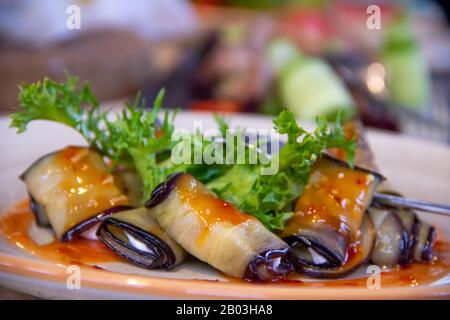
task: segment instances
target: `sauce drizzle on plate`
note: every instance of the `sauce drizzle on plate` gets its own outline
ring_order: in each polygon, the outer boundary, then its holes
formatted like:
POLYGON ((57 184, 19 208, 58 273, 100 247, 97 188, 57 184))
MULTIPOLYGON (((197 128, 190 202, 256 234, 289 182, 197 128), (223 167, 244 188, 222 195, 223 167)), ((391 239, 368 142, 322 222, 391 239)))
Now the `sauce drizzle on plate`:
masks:
POLYGON ((25 200, 18 203, 8 210, 0 219, 0 231, 12 245, 20 248, 28 253, 37 257, 63 264, 91 264, 107 262, 121 261, 123 260, 107 248, 104 244, 97 240, 75 239, 69 242, 60 242, 56 239, 47 244, 40 245, 29 235, 29 231, 35 219, 34 215, 29 208, 29 200, 25 200))
MULTIPOLYGON (((10 208, 0 219, 0 231, 11 244, 34 256, 59 263, 68 264, 93 264, 124 261, 107 248, 104 244, 99 241, 80 239, 62 243, 56 240, 48 244, 42 245, 37 244, 29 234, 29 230, 34 222, 34 215, 29 208, 29 200, 23 200, 10 208)), ((414 287, 431 283, 445 277, 450 271, 450 243, 439 234, 434 250, 437 258, 431 264, 415 263, 406 267, 397 267, 388 271, 382 270, 381 275, 381 288, 407 286, 414 287)), ((367 274, 367 277, 341 279, 335 280, 318 280, 314 279, 298 280, 298 275, 293 275, 287 279, 279 281, 279 285, 316 287, 367 287, 367 279, 372 274, 367 274)), ((230 282, 244 282, 243 280, 222 276, 230 282)))

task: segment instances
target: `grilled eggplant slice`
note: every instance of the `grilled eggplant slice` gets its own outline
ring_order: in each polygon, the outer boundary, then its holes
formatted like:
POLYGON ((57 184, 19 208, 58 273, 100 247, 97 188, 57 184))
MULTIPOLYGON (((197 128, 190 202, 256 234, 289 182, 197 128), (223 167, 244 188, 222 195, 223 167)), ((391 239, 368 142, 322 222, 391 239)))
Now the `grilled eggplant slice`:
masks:
POLYGON ((413 249, 413 259, 418 262, 428 262, 432 261, 434 257, 433 252, 433 248, 436 238, 437 234, 435 228, 424 222, 420 222, 418 228, 417 235, 413 249))
POLYGON ((244 278, 250 281, 261 281, 272 280, 282 277, 294 269, 289 259, 290 249, 288 245, 274 234, 269 231, 253 216, 240 212, 227 203, 218 198, 202 184, 189 174, 178 173, 169 177, 167 181, 155 189, 150 200, 146 205, 161 227, 187 251, 196 257, 228 275, 239 278, 244 278))
POLYGON ((370 213, 375 226, 377 237, 375 246, 371 257, 373 262, 379 265, 389 266, 410 264, 414 261, 419 262, 430 262, 433 258, 433 254, 432 250, 436 237, 436 232, 434 228, 428 224, 419 220, 416 214, 412 211, 399 208, 370 208, 370 213))
POLYGON ((391 209, 391 210, 403 224, 404 230, 406 233, 404 254, 400 258, 398 262, 402 265, 412 263, 414 259, 413 255, 413 251, 416 244, 416 240, 419 226, 420 222, 417 216, 413 211, 400 208, 396 209, 391 209))
POLYGON ((150 215, 148 208, 139 208, 128 210, 117 213, 107 218, 102 222, 97 231, 97 237, 103 242, 112 250, 120 256, 134 264, 148 269, 159 268, 163 268, 170 269, 182 262, 186 256, 186 252, 171 238, 167 235, 150 215))
MULTIPOLYGON (((358 235, 358 239, 349 246, 346 257, 345 262, 342 266, 334 268, 324 268, 319 266, 298 264, 297 269, 307 276, 314 278, 326 278, 331 279, 343 277, 353 272, 370 260, 370 256, 375 243, 375 230, 372 222, 368 214, 365 214, 363 218, 362 224, 358 235)), ((297 258, 297 262, 302 261, 297 258)))
POLYGON ((295 255, 297 269, 303 270, 303 267, 313 267, 334 269, 343 266, 346 261, 349 246, 357 240, 365 211, 371 201, 374 191, 383 177, 379 174, 357 167, 351 170, 346 163, 324 155, 313 167, 305 190, 296 203, 294 216, 287 223, 285 228, 279 235, 292 246, 295 255))
MULTIPOLYGON (((436 230, 431 226, 420 220, 414 211, 395 207, 378 206, 374 209, 370 209, 372 218, 373 218, 377 236, 376 243, 373 250, 372 257, 373 262, 388 266, 392 266, 398 264, 403 265, 411 263, 414 261, 421 262, 430 262, 433 258, 433 254, 432 250, 436 237, 436 230), (386 218, 391 223, 377 223, 386 218)), ((355 159, 355 163, 359 166, 372 170, 378 170, 368 143, 365 136, 364 128, 358 120, 348 121, 344 126, 344 131, 347 138, 352 138, 356 140, 357 144, 355 159)), ((398 196, 403 196, 392 189, 386 180, 378 187, 377 192, 392 194, 398 196)), ((337 150, 329 150, 329 152, 340 159, 345 160, 345 154, 337 150)))
POLYGON ((50 227, 50 222, 46 211, 45 208, 36 201, 31 194, 29 194, 30 200, 30 207, 35 216, 37 224, 42 227, 50 227))
POLYGON ((372 262, 380 266, 393 266, 397 264, 407 256, 408 240, 408 234, 401 221, 395 213, 387 209, 380 209, 370 208, 369 213, 374 225, 376 232, 376 240, 373 252, 372 251, 371 258, 372 262))
MULTIPOLYGON (((399 258, 397 263, 401 265, 409 264, 415 261, 418 262, 428 262, 432 261, 434 257, 433 252, 433 248, 437 234, 435 228, 420 219, 416 213, 412 210, 399 207, 386 206, 377 204, 376 208, 378 209, 390 211, 395 215, 402 224, 403 230, 406 234, 405 245, 405 249, 399 258)), ((379 187, 378 192, 393 194, 397 196, 403 196, 400 194, 390 190, 388 185, 384 184, 379 187)), ((378 247, 375 247, 375 254, 381 254, 378 252, 378 247)), ((394 235, 390 235, 391 238, 394 235)))
POLYGON ((28 168, 21 176, 31 197, 31 207, 38 217, 38 221, 44 225, 46 217, 60 241, 69 241, 76 235, 94 229, 99 222, 109 215, 129 207, 129 203, 126 197, 115 184, 113 176, 109 173, 100 154, 90 148, 70 146, 59 151, 54 152, 39 159, 28 168))

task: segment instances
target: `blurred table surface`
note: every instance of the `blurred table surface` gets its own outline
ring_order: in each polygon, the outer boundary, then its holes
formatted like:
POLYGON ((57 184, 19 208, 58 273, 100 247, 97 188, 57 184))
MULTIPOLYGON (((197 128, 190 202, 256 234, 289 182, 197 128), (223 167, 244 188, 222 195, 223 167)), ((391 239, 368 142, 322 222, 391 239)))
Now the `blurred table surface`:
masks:
POLYGON ((39 298, 23 293, 4 287, 0 284, 0 300, 34 300, 39 298))

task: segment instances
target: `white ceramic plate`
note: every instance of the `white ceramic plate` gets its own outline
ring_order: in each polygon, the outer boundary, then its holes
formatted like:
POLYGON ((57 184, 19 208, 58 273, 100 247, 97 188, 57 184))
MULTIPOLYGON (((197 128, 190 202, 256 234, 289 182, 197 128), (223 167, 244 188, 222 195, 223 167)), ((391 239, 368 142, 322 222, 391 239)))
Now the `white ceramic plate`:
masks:
MULTIPOLYGON (((41 260, 25 253, 0 236, 0 284, 31 294, 46 298, 247 298, 300 299, 330 298, 335 299, 358 298, 425 298, 450 296, 450 275, 446 274, 433 283, 423 284, 413 287, 405 284, 383 288, 376 290, 370 290, 366 287, 352 287, 347 285, 327 287, 294 285, 263 285, 231 281, 223 277, 207 265, 193 261, 171 272, 157 271, 148 271, 121 263, 109 264, 103 267, 109 271, 87 267, 82 269, 80 290, 71 290, 66 287, 67 274, 65 265, 41 260)), ((388 177, 394 187, 407 196, 438 202, 450 203, 450 151, 448 147, 416 140, 402 136, 381 132, 369 131, 369 140, 383 174, 388 177)), ((8 128, 9 120, 4 118, 0 120, 0 182, 0 215, 13 204, 27 196, 24 186, 17 177, 26 168, 40 156, 68 145, 78 145, 85 144, 82 138, 72 130, 60 125, 43 121, 30 124, 28 132, 18 136, 14 130, 8 128)), ((195 121, 202 121, 204 129, 216 126, 210 114, 186 112, 178 116, 176 126, 193 131, 195 121)), ((270 118, 252 115, 229 116, 233 126, 271 129, 272 125, 270 118)), ((450 237, 450 226, 448 218, 421 213, 422 218, 439 227, 441 234, 450 237)), ((355 277, 368 277, 364 272, 358 272, 355 277)))

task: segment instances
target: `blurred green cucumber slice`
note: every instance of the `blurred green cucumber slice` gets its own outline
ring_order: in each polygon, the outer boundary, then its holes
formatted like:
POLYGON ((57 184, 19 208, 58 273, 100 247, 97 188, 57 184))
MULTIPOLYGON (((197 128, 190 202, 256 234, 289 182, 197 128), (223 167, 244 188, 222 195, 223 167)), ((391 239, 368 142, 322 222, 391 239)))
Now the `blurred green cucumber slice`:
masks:
POLYGON ((417 44, 413 43, 408 44, 392 46, 385 50, 382 62, 386 70, 386 85, 392 99, 396 103, 402 106, 414 108, 419 108, 424 107, 430 95, 430 80, 425 59, 417 44))
POLYGON ((350 117, 354 112, 354 102, 350 94, 342 81, 330 66, 323 61, 315 58, 310 58, 302 57, 293 60, 285 66, 279 77, 279 89, 281 99, 285 107, 292 111, 300 118, 306 120, 311 120, 320 115, 331 117, 336 114, 339 110, 343 111, 343 117, 350 117))

